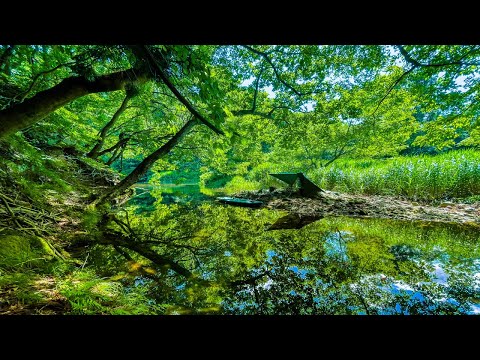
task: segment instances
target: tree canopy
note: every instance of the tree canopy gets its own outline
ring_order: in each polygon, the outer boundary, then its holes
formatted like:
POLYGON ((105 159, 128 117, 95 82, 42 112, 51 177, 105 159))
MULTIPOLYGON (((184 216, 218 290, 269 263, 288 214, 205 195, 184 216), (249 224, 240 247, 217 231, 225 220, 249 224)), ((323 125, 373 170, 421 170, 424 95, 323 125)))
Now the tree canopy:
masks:
MULTIPOLYGON (((93 158, 100 158, 109 165, 125 158, 145 159, 173 139, 188 136, 177 150, 173 143, 151 159, 148 169, 168 152, 182 156, 193 153, 215 170, 230 175, 239 175, 273 158, 280 162, 282 158, 298 159, 300 167, 323 167, 346 154, 387 156, 396 154, 410 146, 431 146, 440 150, 457 146, 478 146, 479 46, 357 45, 223 45, 85 46, 63 45, 2 45, 0 62, 0 136, 4 138, 17 131, 36 133, 37 141, 48 134, 48 142, 66 145, 73 144, 93 158), (185 124, 198 124, 206 125, 194 131, 180 131, 185 124)), ((143 174, 134 173, 133 181, 143 174)), ((131 185, 131 180, 121 190, 131 185)))
MULTIPOLYGON (((180 277, 166 281, 172 290, 187 278, 191 287, 207 285, 205 307, 218 294, 207 275, 199 279, 198 267, 204 266, 202 274, 212 273, 224 292, 277 278, 279 286, 234 294, 253 303, 241 311, 283 312, 281 305, 275 303, 275 296, 292 297, 299 313, 308 294, 300 298, 291 292, 307 294, 314 280, 290 282, 291 266, 300 263, 346 288, 334 294, 357 299, 354 311, 370 311, 359 295, 347 287, 369 271, 370 261, 389 263, 382 271, 394 273, 396 243, 387 251, 372 237, 365 243, 347 243, 354 266, 342 268, 342 258, 332 259, 326 248, 305 260, 299 252, 315 248, 316 235, 331 236, 317 229, 301 251, 302 234, 293 234, 294 242, 274 245, 281 257, 269 254, 268 242, 282 240, 257 231, 275 216, 265 211, 254 230, 234 226, 246 222, 250 213, 221 211, 213 206, 191 211, 198 217, 176 213, 175 205, 164 209, 159 190, 153 188, 145 198, 155 209, 154 216, 143 218, 130 208, 121 207, 129 198, 139 196, 133 185, 159 183, 177 171, 179 182, 198 184, 206 190, 220 187, 227 191, 263 189, 273 192, 278 183, 267 174, 282 172, 302 173, 327 185, 340 183, 349 169, 367 168, 375 160, 381 161, 378 171, 350 180, 350 187, 372 192, 388 185, 398 193, 415 200, 438 196, 477 195, 479 167, 461 154, 449 158, 451 172, 443 175, 435 162, 421 159, 415 163, 387 161, 400 155, 447 153, 452 150, 474 151, 480 148, 480 45, 172 45, 0 45, 0 198, 8 224, 27 232, 32 245, 39 242, 54 258, 67 258, 50 245, 46 229, 53 223, 69 229, 76 242, 110 249, 113 254, 105 266, 120 260, 135 264, 139 258, 147 259, 156 270, 134 264, 136 271, 156 282, 155 270, 167 278, 171 272, 180 277), (52 210, 59 201, 72 207, 58 215, 52 210), (34 208, 44 199, 51 205, 48 214, 34 208), (237 255, 208 262, 209 255, 219 256, 226 251, 237 255), (205 225, 203 217, 214 214, 219 224, 205 225), (435 185, 431 193, 421 191, 427 181, 435 185), (265 267, 276 269, 276 275, 262 273, 265 267), (19 196, 1 191, 13 188, 19 196), (229 235, 222 226, 229 222, 229 235), (345 159, 343 167, 334 167, 345 159)), ((318 310, 320 306, 310 298, 307 305, 318 310)), ((364 296, 373 301, 373 292, 364 296)))

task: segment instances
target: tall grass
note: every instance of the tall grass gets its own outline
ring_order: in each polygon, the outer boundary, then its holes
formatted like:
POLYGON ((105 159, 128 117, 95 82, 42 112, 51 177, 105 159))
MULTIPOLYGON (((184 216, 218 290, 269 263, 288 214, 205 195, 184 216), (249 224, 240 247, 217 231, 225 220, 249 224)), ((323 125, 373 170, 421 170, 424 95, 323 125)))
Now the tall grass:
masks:
POLYGON ((379 160, 339 159, 329 167, 316 173, 309 174, 314 181, 322 188, 343 192, 369 194, 392 195, 402 196, 416 200, 426 200, 460 198, 469 197, 480 194, 480 152, 473 150, 460 150, 432 156, 426 155, 393 158, 379 160))

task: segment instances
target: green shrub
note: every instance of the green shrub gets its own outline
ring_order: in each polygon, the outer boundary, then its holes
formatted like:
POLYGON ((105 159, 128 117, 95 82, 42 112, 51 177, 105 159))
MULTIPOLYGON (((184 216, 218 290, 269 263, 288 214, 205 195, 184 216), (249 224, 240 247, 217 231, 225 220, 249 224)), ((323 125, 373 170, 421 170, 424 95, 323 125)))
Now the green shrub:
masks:
POLYGON ((68 276, 64 277, 62 281, 59 282, 58 289, 61 294, 66 297, 72 307, 72 314, 158 314, 163 312, 163 308, 152 303, 146 296, 145 289, 138 286, 132 292, 119 282, 104 278, 100 278, 90 269, 76 270, 68 276))

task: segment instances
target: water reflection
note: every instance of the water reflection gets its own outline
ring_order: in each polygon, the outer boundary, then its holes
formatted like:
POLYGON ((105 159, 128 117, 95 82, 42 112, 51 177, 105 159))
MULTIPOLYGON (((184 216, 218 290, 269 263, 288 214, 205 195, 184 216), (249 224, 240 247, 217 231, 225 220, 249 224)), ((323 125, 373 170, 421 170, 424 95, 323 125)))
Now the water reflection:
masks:
POLYGON ((208 189, 209 194, 205 193, 206 189, 201 189, 198 184, 162 184, 157 186, 144 183, 139 183, 134 186, 134 196, 129 200, 128 204, 138 206, 137 213, 149 212, 155 210, 155 203, 167 204, 167 205, 179 203, 184 205, 195 206, 207 201, 213 200, 215 196, 219 196, 224 195, 222 191, 215 189, 208 189))
POLYGON ((457 227, 368 219, 324 219, 301 230, 281 235, 283 241, 274 243, 275 248, 267 251, 264 262, 260 267, 268 274, 261 280, 232 293, 224 300, 227 313, 262 314, 478 314, 480 268, 478 256, 478 233, 457 227), (300 257, 291 251, 292 246, 301 246, 300 257))
POLYGON ((155 209, 145 216, 144 229, 153 229, 167 237, 169 233, 175 234, 175 241, 155 248, 162 253, 175 258, 199 278, 211 282, 208 286, 181 277, 170 271, 164 274, 161 282, 149 282, 151 296, 159 303, 166 304, 166 313, 275 314, 480 314, 480 258, 478 230, 453 225, 373 219, 359 219, 343 217, 321 219, 297 229, 285 229, 269 230, 278 220, 287 216, 285 212, 262 209, 241 208, 209 202, 193 207, 176 204, 174 208, 155 202, 155 209))

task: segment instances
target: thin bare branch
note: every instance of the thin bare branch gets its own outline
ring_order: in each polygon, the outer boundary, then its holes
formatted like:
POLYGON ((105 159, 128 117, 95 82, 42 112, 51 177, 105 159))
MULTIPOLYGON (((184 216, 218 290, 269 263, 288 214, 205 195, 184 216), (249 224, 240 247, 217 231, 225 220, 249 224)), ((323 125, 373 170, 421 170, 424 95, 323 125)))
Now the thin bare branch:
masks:
POLYGON ((383 102, 388 96, 395 87, 397 85, 411 72, 416 68, 416 66, 412 66, 409 70, 406 71, 392 84, 387 91, 387 92, 382 98, 378 104, 372 115, 376 115, 375 114, 383 102))
POLYGON ((396 86, 410 73, 415 69, 421 67, 435 67, 458 66, 469 66, 473 65, 478 66, 480 63, 470 62, 463 62, 462 60, 475 51, 479 50, 477 47, 473 47, 473 48, 458 59, 453 61, 440 63, 427 63, 429 64, 421 63, 412 57, 401 44, 396 46, 406 61, 412 65, 410 69, 404 72, 390 87, 387 92, 382 98, 374 111, 371 115, 375 115, 380 106, 387 97, 396 86))
POLYGON ((473 65, 478 66, 480 63, 476 62, 463 62, 462 60, 475 51, 479 49, 475 47, 469 51, 458 59, 456 60, 439 63, 421 63, 415 59, 413 59, 403 46, 397 44, 397 47, 404 58, 404 59, 415 67, 441 67, 457 65, 464 66, 468 66, 473 65))
POLYGON ((252 112, 255 112, 256 108, 257 97, 259 88, 260 80, 265 68, 264 69, 263 62, 259 73, 256 80, 255 85, 255 89, 253 101, 252 108, 252 112))

